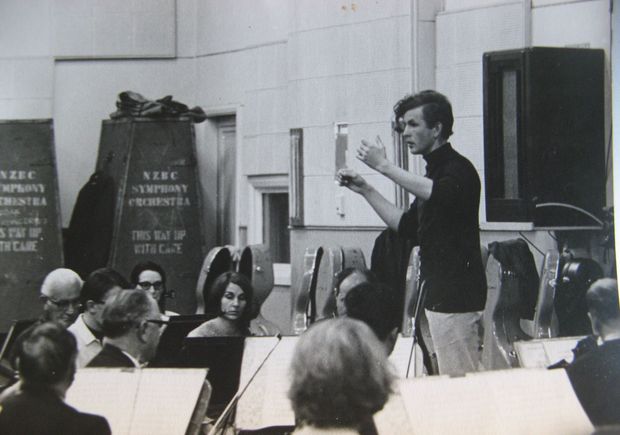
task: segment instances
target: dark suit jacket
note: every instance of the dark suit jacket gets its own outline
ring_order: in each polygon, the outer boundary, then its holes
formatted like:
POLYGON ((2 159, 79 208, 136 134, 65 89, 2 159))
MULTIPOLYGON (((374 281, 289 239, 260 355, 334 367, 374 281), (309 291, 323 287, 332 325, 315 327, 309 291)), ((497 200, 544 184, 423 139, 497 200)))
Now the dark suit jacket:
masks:
POLYGON ((566 369, 575 392, 582 406, 593 424, 597 426, 606 425, 620 425, 620 339, 606 342, 597 348, 579 357, 566 369))
POLYGON ((107 421, 104 417, 79 412, 66 404, 53 392, 47 389, 35 389, 23 387, 22 391, 15 395, 6 399, 0 406, 0 433, 4 435, 19 435, 23 434, 38 435, 75 435, 79 434, 96 435, 109 435, 111 431, 107 421))
POLYGON ((105 344, 102 349, 87 365, 87 367, 112 367, 131 368, 135 367, 133 361, 129 358, 117 347, 109 344, 105 344))

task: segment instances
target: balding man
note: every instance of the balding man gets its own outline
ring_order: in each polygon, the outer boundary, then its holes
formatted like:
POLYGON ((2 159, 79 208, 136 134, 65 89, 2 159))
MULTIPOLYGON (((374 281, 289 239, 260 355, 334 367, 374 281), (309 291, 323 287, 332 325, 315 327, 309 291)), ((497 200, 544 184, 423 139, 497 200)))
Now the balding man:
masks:
POLYGON ((54 321, 59 323, 66 327, 70 325, 77 319, 81 307, 80 294, 83 282, 78 274, 70 269, 62 268, 58 268, 49 273, 45 278, 42 284, 40 292, 40 297, 43 302, 43 320, 48 321, 54 321))
MULTIPOLYGON (((33 329, 45 322, 51 321, 56 323, 63 328, 67 328, 77 319, 81 307, 80 296, 82 285, 82 281, 78 274, 71 269, 59 268, 50 272, 45 278, 40 289, 40 297, 43 302, 43 313, 32 325, 18 336, 10 352, 10 363, 14 370, 17 368, 17 364, 15 352, 21 345, 22 340, 30 335, 33 329)), ((2 392, 2 397, 8 397, 17 393, 21 387, 21 382, 15 378, 11 381, 17 381, 13 385, 2 392)))
POLYGON ((102 350, 90 362, 86 367, 141 367, 152 359, 155 355, 163 327, 167 322, 167 317, 161 314, 156 300, 146 291, 139 289, 132 290, 122 290, 106 301, 102 314, 104 338, 102 350))
POLYGON ((593 332, 603 344, 592 350, 578 357, 566 369, 576 394, 592 423, 597 426, 606 425, 620 425, 620 310, 617 280, 608 278, 603 278, 594 282, 586 293, 586 299, 593 332))

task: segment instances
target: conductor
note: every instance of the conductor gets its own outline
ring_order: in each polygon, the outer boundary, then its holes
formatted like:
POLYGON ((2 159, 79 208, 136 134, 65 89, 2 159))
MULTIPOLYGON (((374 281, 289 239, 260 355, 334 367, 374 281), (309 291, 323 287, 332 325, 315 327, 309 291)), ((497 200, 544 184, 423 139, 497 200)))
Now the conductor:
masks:
POLYGON ((481 319, 486 299, 486 281, 481 260, 478 213, 481 187, 479 177, 472 163, 453 149, 448 139, 452 133, 453 119, 451 104, 445 96, 435 91, 429 90, 402 98, 394 107, 395 128, 412 154, 422 156, 426 163, 426 175, 422 176, 410 173, 387 160, 384 146, 378 136, 374 144, 364 139, 357 151, 357 158, 416 197, 408 211, 403 211, 390 202, 354 170, 346 168, 339 170, 335 177, 338 183, 361 195, 389 227, 420 246, 421 281, 426 293, 425 310, 438 362, 440 374, 459 374, 478 370, 480 362, 482 329, 481 319))

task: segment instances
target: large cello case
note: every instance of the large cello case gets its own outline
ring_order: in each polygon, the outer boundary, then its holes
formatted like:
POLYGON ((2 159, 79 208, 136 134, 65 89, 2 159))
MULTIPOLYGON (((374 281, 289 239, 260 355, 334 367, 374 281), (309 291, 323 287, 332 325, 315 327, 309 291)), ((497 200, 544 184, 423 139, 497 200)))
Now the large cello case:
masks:
POLYGON ((304 257, 304 268, 301 287, 293 304, 294 310, 292 322, 294 333, 298 334, 304 331, 311 324, 321 319, 334 317, 336 313, 336 302, 335 287, 338 275, 342 270, 349 268, 366 269, 366 263, 362 250, 358 248, 336 246, 330 247, 307 248, 304 257))

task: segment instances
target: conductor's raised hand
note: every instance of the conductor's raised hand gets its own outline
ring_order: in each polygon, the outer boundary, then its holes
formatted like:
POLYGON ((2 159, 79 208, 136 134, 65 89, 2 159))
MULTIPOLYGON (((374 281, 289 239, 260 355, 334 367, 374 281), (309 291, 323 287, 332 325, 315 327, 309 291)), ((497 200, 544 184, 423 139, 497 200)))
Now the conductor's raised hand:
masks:
POLYGON ((369 187, 369 186, 365 179, 352 169, 346 168, 341 168, 336 174, 336 181, 340 186, 344 186, 357 193, 363 193, 363 191, 369 187))
POLYGON ((372 142, 362 139, 361 144, 357 151, 357 158, 373 169, 380 171, 383 167, 389 163, 387 160, 385 147, 380 137, 377 135, 374 145, 372 142))

